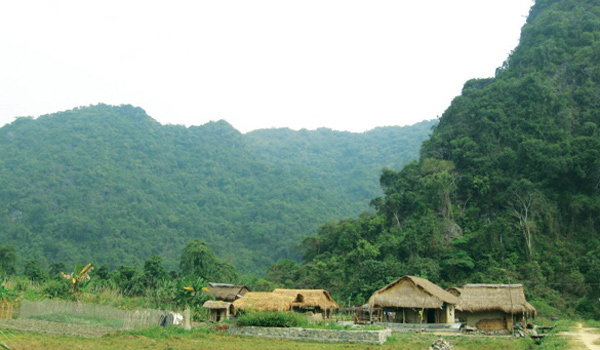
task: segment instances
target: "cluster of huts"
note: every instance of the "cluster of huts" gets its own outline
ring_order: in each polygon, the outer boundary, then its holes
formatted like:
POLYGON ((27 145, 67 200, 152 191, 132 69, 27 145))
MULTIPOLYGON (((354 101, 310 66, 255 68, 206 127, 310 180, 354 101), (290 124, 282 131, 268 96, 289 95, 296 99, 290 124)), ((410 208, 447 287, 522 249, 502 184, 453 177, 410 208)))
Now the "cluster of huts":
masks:
POLYGON ((340 307, 333 299, 328 291, 320 289, 276 289, 271 292, 250 292, 247 287, 243 286, 227 284, 210 283, 206 291, 218 300, 204 302, 206 303, 202 306, 210 310, 210 319, 216 322, 228 318, 241 310, 276 311, 280 312, 291 311, 309 313, 318 318, 323 319, 330 318, 332 310, 336 310, 340 307))
MULTIPOLYGON (((372 322, 457 324, 461 323, 470 328, 482 330, 510 330, 517 321, 526 326, 529 319, 535 316, 537 310, 526 300, 523 286, 519 284, 468 284, 460 288, 454 287, 446 290, 423 278, 412 276, 404 276, 375 292, 366 304, 353 310, 356 312, 355 319, 372 322)), ((276 289, 272 292, 250 292, 245 286, 210 283, 207 291, 217 300, 206 302, 203 306, 211 311, 211 320, 216 322, 230 317, 241 310, 278 311, 291 311, 309 313, 314 317, 325 319, 329 318, 333 310, 338 310, 339 306, 333 299, 328 291, 320 289, 276 289)))

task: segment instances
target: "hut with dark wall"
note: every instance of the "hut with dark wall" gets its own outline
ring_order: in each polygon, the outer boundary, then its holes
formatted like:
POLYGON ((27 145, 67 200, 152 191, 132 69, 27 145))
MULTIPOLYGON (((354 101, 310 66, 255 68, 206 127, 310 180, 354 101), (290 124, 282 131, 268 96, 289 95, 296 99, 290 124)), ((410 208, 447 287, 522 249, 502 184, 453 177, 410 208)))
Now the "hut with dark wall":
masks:
POLYGON ((369 305, 374 309, 381 309, 381 313, 375 317, 374 321, 385 321, 403 323, 455 323, 454 310, 455 306, 458 302, 458 298, 431 282, 425 279, 413 276, 404 276, 399 279, 391 283, 373 294, 369 300, 369 305))
POLYGON ((332 310, 339 309, 339 305, 334 300, 328 291, 323 289, 275 289, 273 293, 287 296, 293 298, 292 304, 292 308, 294 311, 306 313, 311 312, 318 316, 319 314, 322 319, 330 318, 332 310))
POLYGON ((234 308, 232 303, 223 301, 218 301, 210 300, 203 303, 203 308, 209 309, 210 313, 209 320, 213 322, 219 322, 223 320, 228 319, 234 314, 234 308))
POLYGON ((211 295, 217 300, 232 302, 237 299, 238 299, 248 292, 250 291, 246 286, 229 284, 221 283, 212 283, 212 282, 208 284, 206 292, 211 295))
POLYGON ((457 318, 468 326, 487 331, 500 330, 511 330, 515 322, 520 322, 525 326, 529 318, 533 318, 536 313, 535 308, 527 302, 522 284, 468 284, 460 288, 453 287, 448 290, 451 293, 458 296, 459 301, 456 308, 457 312, 457 318))

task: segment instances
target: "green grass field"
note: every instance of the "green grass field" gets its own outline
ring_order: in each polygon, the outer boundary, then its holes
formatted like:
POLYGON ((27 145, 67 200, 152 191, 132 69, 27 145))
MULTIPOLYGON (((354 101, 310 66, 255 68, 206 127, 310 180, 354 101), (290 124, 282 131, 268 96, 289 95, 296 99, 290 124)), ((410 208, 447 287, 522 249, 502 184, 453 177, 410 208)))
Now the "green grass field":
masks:
MULTIPOLYGON (((23 350, 27 349, 46 350, 68 349, 105 350, 138 349, 182 350, 187 349, 257 349, 296 349, 300 350, 325 349, 395 349, 418 350, 425 349, 438 338, 442 337, 451 343, 456 349, 467 350, 513 350, 536 349, 566 349, 566 344, 552 347, 536 345, 530 338, 520 339, 510 337, 476 336, 443 336, 432 334, 404 334, 393 336, 385 345, 339 344, 313 343, 256 338, 236 337, 202 328, 187 332, 177 328, 156 328, 142 331, 115 333, 98 338, 87 338, 51 335, 27 332, 5 331, 0 331, 0 343, 4 344, 11 350, 23 350)), ((553 341, 547 340, 548 346, 553 341)))

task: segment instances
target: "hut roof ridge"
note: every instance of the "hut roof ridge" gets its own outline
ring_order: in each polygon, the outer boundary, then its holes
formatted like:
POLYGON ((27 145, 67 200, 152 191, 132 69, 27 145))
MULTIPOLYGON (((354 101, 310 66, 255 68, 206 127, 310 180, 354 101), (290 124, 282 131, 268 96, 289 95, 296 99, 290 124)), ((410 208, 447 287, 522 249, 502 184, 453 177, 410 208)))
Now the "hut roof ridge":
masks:
POLYGON ((294 298, 294 306, 305 307, 318 307, 322 309, 336 309, 340 307, 331 296, 327 290, 323 289, 285 289, 277 288, 272 293, 285 295, 290 296, 294 298), (296 301, 298 295, 302 296, 302 301, 296 301))

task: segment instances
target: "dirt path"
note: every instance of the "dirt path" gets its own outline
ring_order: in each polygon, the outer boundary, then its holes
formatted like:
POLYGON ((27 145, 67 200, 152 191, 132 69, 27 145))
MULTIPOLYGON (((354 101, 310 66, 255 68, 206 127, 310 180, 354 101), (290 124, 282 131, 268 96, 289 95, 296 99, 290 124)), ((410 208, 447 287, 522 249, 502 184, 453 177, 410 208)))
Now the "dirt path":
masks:
MULTIPOLYGON (((583 344, 587 350, 600 350, 600 345, 595 345, 594 343, 600 344, 600 333, 598 333, 600 330, 596 328, 583 328, 582 324, 578 322, 577 327, 574 331, 561 333, 561 334, 565 336, 570 337, 583 344)), ((580 349, 579 347, 576 349, 580 349)))

